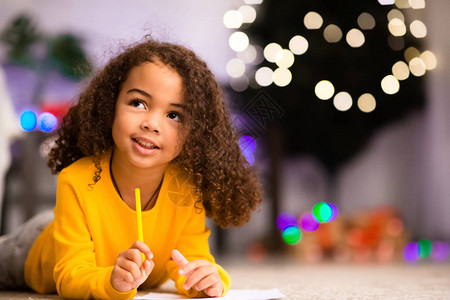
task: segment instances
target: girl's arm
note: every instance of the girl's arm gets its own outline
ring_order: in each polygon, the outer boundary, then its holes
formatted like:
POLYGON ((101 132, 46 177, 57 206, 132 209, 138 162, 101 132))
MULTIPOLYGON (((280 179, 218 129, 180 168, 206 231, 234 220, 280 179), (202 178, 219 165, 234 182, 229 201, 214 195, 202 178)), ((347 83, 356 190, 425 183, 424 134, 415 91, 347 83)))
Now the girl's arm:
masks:
POLYGON ((120 292, 114 289, 110 281, 113 266, 109 267, 99 267, 96 265, 95 246, 92 240, 88 224, 83 209, 81 193, 78 190, 73 174, 67 173, 63 170, 58 177, 57 196, 57 200, 55 210, 55 225, 54 229, 55 247, 55 258, 56 264, 54 270, 54 278, 57 290, 59 295, 64 298, 80 298, 84 299, 88 298, 107 299, 131 299, 136 293, 136 289, 126 292, 120 292))
MULTIPOLYGON (((214 257, 211 254, 209 249, 208 238, 210 234, 210 230, 205 225, 205 209, 201 206, 201 213, 196 212, 199 209, 191 208, 191 216, 184 226, 180 239, 175 247, 183 254, 188 261, 201 260, 207 261, 216 268, 222 282, 223 288, 222 297, 226 294, 230 288, 231 280, 229 275, 222 267, 215 263, 214 257)), ((179 267, 174 260, 170 260, 167 265, 167 269, 169 273, 169 277, 174 280, 178 293, 186 295, 190 297, 194 297, 205 296, 202 292, 197 290, 193 287, 187 290, 183 286, 186 281, 186 276, 179 276, 179 267)))

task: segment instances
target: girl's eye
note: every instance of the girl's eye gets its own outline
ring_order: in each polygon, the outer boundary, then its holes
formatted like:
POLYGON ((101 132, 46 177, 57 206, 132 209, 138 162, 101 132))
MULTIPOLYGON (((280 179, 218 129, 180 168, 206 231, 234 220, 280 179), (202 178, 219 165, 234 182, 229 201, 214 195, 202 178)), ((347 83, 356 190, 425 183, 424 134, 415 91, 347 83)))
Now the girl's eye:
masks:
POLYGON ((130 103, 131 106, 138 108, 145 108, 145 106, 143 102, 143 101, 136 99, 135 100, 131 100, 130 103))
POLYGON ((178 113, 174 112, 169 112, 167 116, 171 119, 175 121, 180 122, 180 117, 178 113))

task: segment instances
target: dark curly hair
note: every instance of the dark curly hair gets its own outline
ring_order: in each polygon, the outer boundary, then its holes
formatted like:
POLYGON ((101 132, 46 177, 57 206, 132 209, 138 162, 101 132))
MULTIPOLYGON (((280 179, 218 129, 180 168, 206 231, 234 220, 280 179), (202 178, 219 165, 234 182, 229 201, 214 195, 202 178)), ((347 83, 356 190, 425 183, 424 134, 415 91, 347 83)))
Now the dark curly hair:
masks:
POLYGON ((94 184, 100 179, 101 171, 100 160, 113 147, 112 128, 116 101, 121 88, 131 69, 144 63, 159 61, 177 72, 182 79, 185 109, 183 115, 183 125, 187 130, 187 135, 180 154, 172 161, 192 178, 205 208, 207 216, 213 219, 215 223, 221 227, 240 226, 249 221, 251 214, 262 200, 262 190, 256 175, 241 152, 238 142, 238 136, 231 124, 228 111, 225 105, 222 92, 216 81, 214 76, 205 63, 191 51, 182 46, 148 39, 143 42, 128 47, 120 54, 109 61, 105 67, 94 76, 85 90, 80 94, 78 103, 70 109, 64 118, 55 145, 50 151, 48 164, 54 174, 58 173, 64 168, 84 156, 93 156, 96 171, 93 177, 94 184))

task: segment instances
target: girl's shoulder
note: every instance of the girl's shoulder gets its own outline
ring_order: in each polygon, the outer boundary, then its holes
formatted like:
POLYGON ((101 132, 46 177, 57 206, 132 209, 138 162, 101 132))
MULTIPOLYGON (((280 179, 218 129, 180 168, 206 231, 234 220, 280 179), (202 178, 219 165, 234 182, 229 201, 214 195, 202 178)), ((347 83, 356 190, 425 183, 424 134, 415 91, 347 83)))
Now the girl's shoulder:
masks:
MULTIPOLYGON (((93 156, 87 156, 79 159, 71 164, 65 168, 60 172, 60 176, 69 176, 73 178, 83 178, 92 179, 92 177, 96 171, 96 167, 94 163, 93 156)), ((103 161, 102 164, 102 169, 104 169, 103 165, 103 161)))

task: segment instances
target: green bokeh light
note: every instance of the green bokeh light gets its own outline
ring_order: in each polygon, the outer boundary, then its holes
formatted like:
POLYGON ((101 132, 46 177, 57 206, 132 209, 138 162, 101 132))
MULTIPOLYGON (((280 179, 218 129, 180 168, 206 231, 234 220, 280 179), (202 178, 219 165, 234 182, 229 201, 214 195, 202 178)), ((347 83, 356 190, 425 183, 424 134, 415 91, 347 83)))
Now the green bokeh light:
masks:
POLYGON ((298 226, 288 226, 282 233, 282 238, 284 242, 291 245, 295 244, 299 242, 301 238, 301 232, 298 226))
POLYGON ((426 239, 423 239, 418 242, 419 248, 419 255, 421 258, 425 258, 429 257, 432 249, 432 245, 431 241, 426 239))
POLYGON ((320 223, 327 222, 331 219, 333 212, 331 207, 328 203, 322 202, 320 202, 316 204, 313 209, 313 214, 317 221, 322 222, 320 223))

